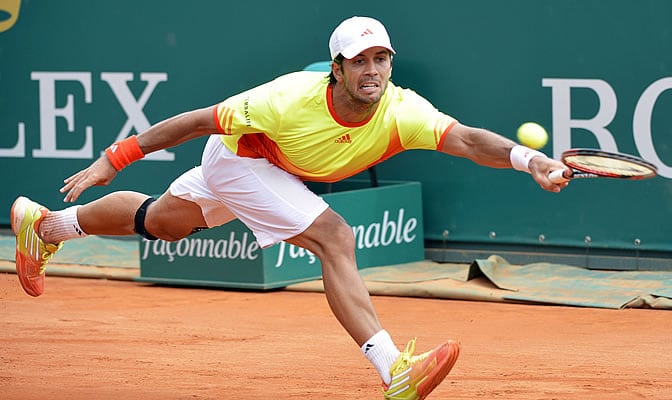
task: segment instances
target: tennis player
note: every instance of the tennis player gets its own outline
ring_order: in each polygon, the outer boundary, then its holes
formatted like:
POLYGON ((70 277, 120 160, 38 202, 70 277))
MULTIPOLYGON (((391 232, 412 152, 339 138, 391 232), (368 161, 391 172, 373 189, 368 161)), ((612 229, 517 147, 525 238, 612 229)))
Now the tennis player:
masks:
POLYGON ((285 75, 209 107, 186 112, 163 121, 138 134, 111 145, 99 159, 64 181, 65 202, 75 202, 83 191, 94 185, 107 185, 125 167, 149 153, 174 146, 209 134, 200 165, 179 176, 157 200, 137 192, 115 192, 85 205, 76 205, 54 212, 24 197, 17 198, 11 209, 12 228, 17 238, 16 267, 21 286, 32 296, 43 294, 46 263, 66 240, 92 235, 140 235, 174 242, 199 230, 221 225, 238 218, 254 233, 263 248, 285 241, 313 252, 321 260, 325 293, 332 312, 381 376, 384 399, 423 399, 446 377, 459 356, 458 342, 450 340, 427 352, 415 355, 415 338, 401 352, 378 318, 356 264, 354 235, 350 225, 322 199, 305 186, 304 181, 333 182, 348 178, 407 149, 427 149, 469 159, 484 166, 525 171, 545 190, 559 192, 567 183, 554 184, 547 178, 551 171, 565 168, 563 164, 488 130, 463 125, 414 92, 390 83, 394 51, 384 25, 370 17, 352 17, 339 24, 330 36, 331 74, 303 71, 285 75))

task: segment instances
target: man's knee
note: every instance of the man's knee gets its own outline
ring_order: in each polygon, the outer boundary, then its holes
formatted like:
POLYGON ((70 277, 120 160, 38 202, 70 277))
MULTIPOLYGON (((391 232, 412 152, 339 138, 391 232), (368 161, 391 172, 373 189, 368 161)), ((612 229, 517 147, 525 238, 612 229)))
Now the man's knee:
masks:
POLYGON ((152 197, 150 197, 145 200, 137 210, 135 214, 134 221, 134 231, 148 240, 157 240, 158 238, 148 233, 145 227, 145 221, 147 213, 147 210, 152 203, 157 200, 152 197))
POLYGON ((154 240, 159 239, 167 241, 177 241, 207 228, 200 212, 200 207, 190 202, 186 203, 182 200, 174 201, 172 197, 163 196, 157 200, 151 197, 145 200, 136 212, 134 222, 134 231, 148 240, 154 240), (195 215, 200 218, 194 218, 195 215))
POLYGON ((327 211, 318 217, 308 230, 306 230, 302 236, 306 241, 314 246, 316 254, 328 257, 332 257, 337 254, 343 255, 348 254, 354 254, 355 248, 355 242, 353 230, 344 219, 338 214, 329 208, 327 211))

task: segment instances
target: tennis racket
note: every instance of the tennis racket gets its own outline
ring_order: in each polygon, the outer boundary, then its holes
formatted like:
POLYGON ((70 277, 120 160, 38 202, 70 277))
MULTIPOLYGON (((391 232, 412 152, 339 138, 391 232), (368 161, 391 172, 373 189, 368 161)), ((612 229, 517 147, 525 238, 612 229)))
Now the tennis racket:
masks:
POLYGON ((561 183, 572 179, 589 178, 614 178, 632 180, 640 180, 655 177, 657 174, 657 167, 651 163, 638 157, 626 154, 605 151, 604 150, 576 148, 567 150, 562 153, 561 161, 571 169, 571 174, 568 176, 563 174, 566 170, 560 170, 552 171, 549 175, 549 179, 554 183, 561 183))

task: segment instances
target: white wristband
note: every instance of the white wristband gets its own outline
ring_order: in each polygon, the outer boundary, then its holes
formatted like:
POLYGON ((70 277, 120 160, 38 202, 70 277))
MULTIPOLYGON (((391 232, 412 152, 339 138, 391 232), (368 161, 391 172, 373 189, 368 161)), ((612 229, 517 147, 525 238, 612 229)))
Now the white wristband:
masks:
POLYGON ((510 154, 510 160, 513 168, 517 170, 529 173, 529 163, 532 158, 538 156, 546 158, 548 157, 543 153, 529 148, 521 145, 516 145, 511 149, 510 154))

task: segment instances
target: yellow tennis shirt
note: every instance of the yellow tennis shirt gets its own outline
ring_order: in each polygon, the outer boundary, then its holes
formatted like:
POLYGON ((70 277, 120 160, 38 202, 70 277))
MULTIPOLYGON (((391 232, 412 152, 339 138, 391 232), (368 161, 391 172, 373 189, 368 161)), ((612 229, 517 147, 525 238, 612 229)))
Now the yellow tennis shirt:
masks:
POLYGON ((340 120, 333 110, 331 86, 324 72, 302 71, 285 75, 267 83, 226 99, 215 108, 215 121, 222 136, 223 143, 238 156, 257 158, 263 157, 279 167, 307 181, 334 182, 350 177, 407 149, 438 149, 456 120, 440 112, 426 100, 411 90, 398 87, 390 82, 374 115, 368 120, 354 124, 340 120))

